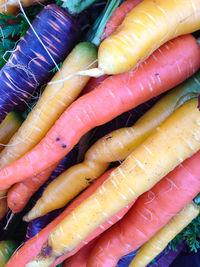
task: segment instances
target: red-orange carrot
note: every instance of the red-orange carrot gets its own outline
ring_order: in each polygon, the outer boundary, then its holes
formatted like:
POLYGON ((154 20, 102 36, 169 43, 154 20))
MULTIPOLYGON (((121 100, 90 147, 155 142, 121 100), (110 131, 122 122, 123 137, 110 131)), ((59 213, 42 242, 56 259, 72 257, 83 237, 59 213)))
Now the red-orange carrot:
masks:
POLYGON ((94 127, 105 123, 122 113, 135 107, 151 98, 156 96, 178 84, 193 74, 200 67, 200 47, 196 39, 191 35, 185 35, 170 41, 154 52, 144 63, 139 66, 137 70, 107 78, 101 85, 91 92, 81 97, 70 106, 61 116, 40 143, 18 160, 0 170, 0 190, 6 189, 14 183, 21 181, 42 171, 53 164, 58 161, 66 155, 80 139, 84 134, 94 127))
POLYGON ((48 179, 50 176, 53 170, 57 167, 58 163, 56 163, 48 168, 37 175, 30 178, 28 178, 22 182, 16 184, 8 191, 7 200, 8 206, 14 213, 21 212, 24 208, 31 197, 48 179))
POLYGON ((127 14, 136 6, 141 2, 144 0, 126 0, 121 6, 117 8, 107 23, 104 29, 104 32, 102 36, 101 35, 101 40, 105 39, 106 38, 112 34, 120 25, 123 21, 127 14))
MULTIPOLYGON (((86 190, 73 201, 60 215, 35 236, 29 240, 15 253, 5 267, 13 267, 17 266, 24 267, 34 256, 38 254, 42 246, 46 241, 51 230, 58 224, 71 212, 79 205, 88 197, 95 192, 95 191, 109 176, 112 170, 108 171, 96 181, 86 190)), ((127 206, 102 225, 100 226, 88 236, 86 240, 85 240, 72 252, 59 258, 52 266, 55 266, 67 258, 73 255, 80 249, 89 242, 98 236, 103 232, 110 227, 124 216, 133 204, 133 203, 127 206)))
POLYGON ((164 178, 149 191, 145 193, 138 199, 134 205, 121 221, 120 221, 105 233, 98 241, 95 247, 92 251, 89 259, 87 263, 87 267, 94 267, 98 266, 105 267, 115 267, 120 257, 129 253, 137 249, 154 235, 158 231, 176 214, 194 198, 200 192, 200 150, 190 158, 186 160, 164 178))
POLYGON ((63 267, 86 267, 87 261, 92 250, 96 243, 98 239, 98 237, 90 242, 76 253, 76 254, 71 257, 64 262, 63 267))

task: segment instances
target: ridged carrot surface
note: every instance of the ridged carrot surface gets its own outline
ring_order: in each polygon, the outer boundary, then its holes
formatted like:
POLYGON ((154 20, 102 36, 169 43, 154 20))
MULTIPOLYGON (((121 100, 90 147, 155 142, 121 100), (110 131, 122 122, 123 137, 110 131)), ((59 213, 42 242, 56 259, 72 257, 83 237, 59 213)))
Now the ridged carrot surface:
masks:
POLYGON ((83 162, 73 166, 61 174, 57 179, 50 183, 39 200, 29 213, 25 217, 27 222, 34 219, 34 218, 39 217, 55 209, 57 209, 65 205, 86 187, 90 185, 91 182, 102 174, 107 168, 110 162, 119 161, 123 160, 140 144, 168 117, 179 107, 186 101, 192 98, 197 97, 200 92, 200 71, 195 74, 195 75, 163 97, 135 123, 132 127, 122 128, 108 134, 97 141, 87 152, 83 162))
MULTIPOLYGON (((64 82, 64 84, 54 85, 47 85, 43 93, 38 102, 20 128, 10 141, 9 144, 0 155, 0 166, 1 168, 9 164, 22 156, 36 145, 46 134, 55 122, 65 110, 77 97, 90 78, 77 75, 69 80, 64 82)), ((61 72, 63 76, 71 74, 71 73, 86 69, 96 65, 95 60, 97 55, 96 48, 88 42, 84 42, 78 44, 67 57, 62 65, 61 72)), ((60 74, 58 71, 54 76, 52 80, 53 81, 60 79, 60 74)))
POLYGON ((129 204, 142 194, 151 188, 168 173, 186 159, 191 156, 200 149, 200 114, 197 108, 197 100, 196 98, 187 102, 173 113, 160 127, 128 156, 124 162, 112 172, 109 178, 88 198, 71 213, 58 225, 52 230, 47 241, 43 246, 40 253, 26 267, 38 266, 39 263, 41 267, 48 266, 54 262, 56 258, 75 249, 77 245, 99 226, 123 208, 129 204))
POLYGON ((46 182, 55 168, 57 167, 58 163, 57 163, 52 166, 51 166, 39 174, 33 177, 29 178, 28 178, 24 181, 20 183, 15 184, 14 186, 9 189, 7 196, 7 200, 8 206, 14 213, 21 212, 24 208, 33 194, 46 182))
POLYGON ((136 250, 146 242, 162 228, 175 215, 186 205, 192 201, 200 191, 200 178, 199 174, 200 170, 200 151, 199 151, 190 158, 186 160, 169 173, 149 191, 140 196, 128 213, 126 214, 124 218, 102 235, 93 249, 87 262, 88 266, 86 267, 96 267, 100 265, 102 267, 115 267, 121 257, 130 253, 131 252, 136 250))
POLYGON ((15 112, 13 111, 9 113, 4 120, 0 125, 0 151, 2 151, 7 146, 3 146, 4 144, 7 145, 9 141, 11 138, 19 128, 20 127, 22 123, 22 118, 15 112))
POLYGON ((199 208, 193 201, 186 206, 176 215, 158 232, 146 243, 142 246, 137 254, 129 266, 132 267, 143 267, 147 266, 150 262, 166 248, 169 242, 179 234, 199 213, 199 208))
POLYGON ((132 71, 131 72, 106 79, 101 85, 91 92, 81 97, 70 106, 61 116, 40 143, 18 160, 0 170, 0 190, 10 187, 14 183, 21 181, 42 171, 61 159, 69 152, 85 133, 96 126, 103 124, 124 112, 134 107, 163 92, 172 88, 190 76, 199 68, 200 46, 194 37, 190 35, 186 35, 178 38, 166 44, 160 49, 155 52, 147 61, 138 68, 136 72, 132 71))
MULTIPOLYGON (((20 117, 17 113, 12 111, 12 112, 9 113, 0 125, 0 151, 1 151, 6 147, 3 145, 6 145, 15 132, 18 130, 22 123, 22 119, 20 117)), ((0 219, 3 218, 7 211, 7 200, 6 196, 7 190, 3 191, 0 191, 0 219)))
POLYGON ((114 32, 115 32, 120 25, 121 24, 128 13, 141 2, 144 0, 127 0, 123 3, 116 9, 111 17, 107 23, 104 29, 104 32, 102 36, 101 37, 102 40, 106 38, 112 34, 114 32))
POLYGON ((98 60, 99 68, 103 70, 107 74, 115 74, 127 72, 150 56, 149 55, 163 44, 172 39, 178 36, 190 33, 200 29, 200 0, 144 0, 129 13, 119 28, 109 37, 102 42, 98 51, 98 60))
MULTIPOLYGON (((10 260, 6 267, 14 267, 17 265, 21 267, 25 267, 25 266, 40 250, 45 241, 46 241, 51 230, 81 203, 88 197, 94 193, 97 188, 108 178, 112 170, 109 170, 96 181, 86 190, 77 197, 59 216, 43 229, 35 236, 26 242, 23 247, 20 248, 13 256, 10 260)), ((53 267, 60 263, 67 258, 75 254, 75 253, 89 242, 98 236, 103 232, 110 227, 124 216, 132 206, 134 202, 133 202, 116 214, 102 225, 101 225, 94 231, 84 240, 80 244, 74 251, 69 254, 59 258, 53 267)))

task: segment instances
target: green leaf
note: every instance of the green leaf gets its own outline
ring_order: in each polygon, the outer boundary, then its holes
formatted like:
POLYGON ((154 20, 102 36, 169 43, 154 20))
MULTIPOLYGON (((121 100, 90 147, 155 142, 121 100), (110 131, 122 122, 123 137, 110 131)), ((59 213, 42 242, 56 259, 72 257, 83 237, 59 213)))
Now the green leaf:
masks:
POLYGON ((101 40, 100 41, 101 35, 102 35, 106 24, 109 19, 112 15, 116 8, 119 6, 120 0, 109 0, 106 5, 102 13, 97 19, 94 24, 93 29, 92 27, 92 32, 90 33, 89 34, 88 40, 90 41, 97 46, 99 45, 101 40))
POLYGON ((74 14, 78 14, 80 13, 92 4, 98 0, 72 0, 74 1, 70 0, 64 0, 61 6, 68 9, 69 13, 74 14))
MULTIPOLYGON (((56 68, 58 67, 54 67, 53 69, 48 72, 51 72, 56 73, 58 69, 56 68)), ((61 62, 57 64, 59 68, 61 68, 63 64, 63 62, 61 62)))
POLYGON ((154 265, 158 265, 155 259, 153 259, 152 262, 154 265))

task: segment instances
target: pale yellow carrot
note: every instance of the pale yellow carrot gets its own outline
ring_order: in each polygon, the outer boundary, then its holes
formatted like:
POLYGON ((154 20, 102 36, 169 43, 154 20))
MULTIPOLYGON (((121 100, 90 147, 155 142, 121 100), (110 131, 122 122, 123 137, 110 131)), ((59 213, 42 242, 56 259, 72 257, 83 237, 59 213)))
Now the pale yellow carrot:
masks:
POLYGON ((65 205, 85 188, 89 186, 91 182, 102 174, 107 168, 110 162, 119 161, 123 160, 140 144, 168 117, 180 106, 186 101, 196 96, 200 93, 200 71, 198 73, 170 92, 160 100, 147 112, 131 127, 122 128, 114 131, 106 135, 100 139, 88 150, 82 163, 73 166, 64 172, 56 179, 49 184, 41 197, 34 206, 24 218, 24 220, 29 221, 33 220, 34 218, 42 216, 51 211, 59 208, 65 205))
MULTIPOLYGON (((37 104, 28 116, 18 131, 13 137, 9 143, 9 146, 4 149, 0 155, 0 168, 1 168, 11 163, 22 156, 36 145, 46 134, 51 127, 65 110, 77 97, 90 78, 77 75, 62 84, 56 85, 48 85, 45 89, 37 104)), ((96 65, 95 61, 96 57, 96 48, 91 44, 87 42, 83 42, 78 44, 68 56, 64 62, 61 71, 63 76, 85 69, 90 68, 96 65)), ((54 76, 52 80, 53 81, 60 79, 60 74, 58 71, 54 76)))
POLYGON ((129 267, 144 267, 149 263, 158 255, 163 251, 171 240, 189 224, 199 213, 199 208, 193 201, 186 206, 176 215, 159 231, 147 242, 141 247, 139 251, 130 264, 129 267))
POLYGON ((151 188, 168 173, 181 163, 182 161, 191 156, 200 149, 200 113, 197 107, 198 100, 196 98, 187 102, 173 113, 161 126, 157 128, 155 132, 133 151, 121 165, 112 172, 110 176, 98 189, 95 193, 88 198, 71 213, 58 225, 52 230, 47 241, 43 246, 41 253, 36 256, 26 267, 39 266, 49 266, 58 257, 71 251, 95 229, 101 224, 139 196, 151 188))
POLYGON ((99 68, 106 74, 114 74, 126 72, 130 70, 138 64, 143 61, 158 48, 163 44, 172 39, 178 36, 197 31, 200 27, 200 0, 144 0, 129 13, 119 28, 109 37, 102 42, 99 48, 98 55, 99 68))

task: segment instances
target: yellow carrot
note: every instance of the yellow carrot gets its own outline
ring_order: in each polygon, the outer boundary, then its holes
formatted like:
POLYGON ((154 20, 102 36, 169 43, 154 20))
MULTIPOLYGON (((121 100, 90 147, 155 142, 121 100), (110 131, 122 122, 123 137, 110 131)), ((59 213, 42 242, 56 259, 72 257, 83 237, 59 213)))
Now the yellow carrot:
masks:
MULTIPOLYGON (((46 134, 51 127, 65 110, 77 97, 90 78, 77 75, 62 84, 56 85, 48 85, 42 95, 37 104, 29 114, 27 118, 16 134, 13 137, 9 143, 9 147, 6 147, 0 155, 0 168, 4 167, 19 158, 34 147, 46 134)), ((61 71, 63 76, 95 66, 96 54, 96 49, 90 42, 84 42, 78 44, 69 55, 64 62, 61 71)), ((60 79, 60 73, 57 72, 53 78, 52 81, 60 79)))
POLYGON ((0 125, 0 151, 1 151, 5 148, 4 144, 5 146, 9 141, 10 139, 17 130, 18 130, 22 123, 22 120, 17 113, 12 111, 12 112, 9 113, 0 125))
POLYGON ((200 0, 145 0, 135 7, 126 17, 124 21, 114 34, 103 41, 99 47, 98 56, 99 68, 105 73, 110 74, 114 74, 126 72, 144 60, 154 51, 166 42, 178 36, 193 32, 200 29, 200 0))
POLYGON ((66 204, 85 188, 88 187, 91 182, 102 174, 107 168, 110 162, 123 160, 140 144, 176 109, 186 101, 196 96, 200 93, 200 89, 199 85, 200 81, 200 71, 198 73, 169 93, 160 100, 131 127, 123 128, 112 132, 106 135, 99 140, 88 150, 82 163, 73 166, 63 173, 49 184, 41 197, 33 208, 24 218, 25 221, 30 221, 37 217, 39 217, 55 209, 58 209, 66 204))
MULTIPOLYGON (((9 141, 10 139, 13 135, 19 128, 22 122, 22 120, 18 115, 17 113, 12 111, 12 112, 9 113, 0 125, 0 144, 3 144, 1 145, 0 146, 0 151, 1 151, 5 148, 4 144, 5 146, 9 141)), ((7 190, 2 190, 4 191, 0 191, 0 219, 3 218, 7 211, 7 205, 6 194, 7 190)))
POLYGON ((95 229, 139 196, 154 186, 158 181, 182 162, 182 161, 191 156, 200 149, 200 114, 197 105, 198 100, 196 98, 187 102, 173 113, 161 126, 157 128, 155 132, 133 151, 121 165, 112 172, 110 176, 98 189, 95 193, 88 198, 71 213, 58 225, 52 230, 47 241, 43 246, 41 253, 36 256, 26 267, 39 266, 49 266, 59 256, 67 253, 71 251, 95 229))
POLYGON ((10 12, 8 13, 16 14, 19 9, 17 5, 8 4, 7 1, 8 0, 0 0, 0 13, 5 13, 10 12))
MULTIPOLYGON (((0 0, 0 12, 2 13, 6 13, 8 12, 13 14, 17 13, 18 10, 19 12, 19 4, 18 0, 0 0)), ((20 2, 23 7, 27 7, 33 4, 34 4, 38 3, 34 0, 20 0, 20 2)), ((40 3, 44 2, 44 0, 40 0, 40 3)))
POLYGON ((158 255, 162 252, 171 240, 189 224, 199 213, 199 209, 197 205, 192 202, 186 206, 176 215, 159 231, 147 242, 142 246, 137 254, 129 266, 130 267, 144 267, 149 263, 158 255))

